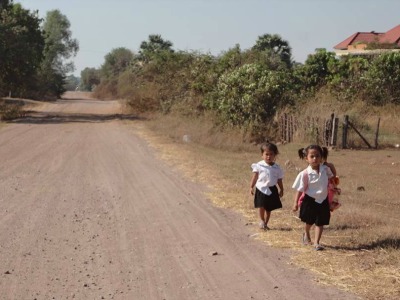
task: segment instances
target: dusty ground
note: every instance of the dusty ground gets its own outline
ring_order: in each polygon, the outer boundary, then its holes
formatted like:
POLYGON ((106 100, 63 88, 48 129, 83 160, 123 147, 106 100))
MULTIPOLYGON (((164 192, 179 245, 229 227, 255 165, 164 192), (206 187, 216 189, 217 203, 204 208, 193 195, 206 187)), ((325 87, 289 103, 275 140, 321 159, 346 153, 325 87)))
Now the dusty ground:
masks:
POLYGON ((307 272, 289 265, 288 252, 271 248, 253 238, 252 233, 241 216, 230 211, 212 206, 205 195, 205 187, 192 182, 161 160, 155 147, 150 147, 137 133, 141 121, 129 116, 120 115, 120 103, 116 101, 98 101, 75 94, 67 99, 31 107, 37 112, 0 128, 0 299, 275 299, 356 299, 353 295, 335 289, 316 285, 307 272))

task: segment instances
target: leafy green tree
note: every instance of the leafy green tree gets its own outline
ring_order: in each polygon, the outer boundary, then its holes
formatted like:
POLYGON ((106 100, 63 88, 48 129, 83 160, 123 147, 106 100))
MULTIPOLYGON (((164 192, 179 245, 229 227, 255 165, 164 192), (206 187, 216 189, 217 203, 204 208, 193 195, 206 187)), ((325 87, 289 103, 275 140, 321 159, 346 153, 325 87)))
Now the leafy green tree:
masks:
POLYGON ((400 52, 392 52, 388 53, 382 54, 373 60, 368 70, 364 74, 365 91, 364 97, 370 104, 382 105, 390 103, 396 104, 400 104, 400 52))
POLYGON ((287 88, 289 79, 288 72, 282 72, 266 70, 262 66, 255 64, 246 64, 236 69, 221 76, 217 86, 217 95, 212 108, 218 112, 221 118, 225 123, 254 132, 264 129, 267 124, 272 122, 272 118, 276 112, 277 108, 285 104, 285 92, 287 88))
POLYGON ((140 46, 139 55, 139 60, 146 62, 149 62, 156 55, 161 52, 165 51, 170 52, 174 52, 173 48, 172 50, 173 43, 168 40, 164 40, 161 36, 162 35, 154 34, 153 35, 149 35, 148 40, 149 41, 143 41, 140 46))
POLYGON ((92 68, 85 68, 85 69, 81 71, 81 76, 80 89, 84 90, 85 91, 93 91, 93 88, 99 84, 100 82, 100 72, 98 69, 92 68))
POLYGON ((304 65, 297 66, 294 70, 294 75, 297 80, 296 82, 302 86, 306 90, 313 92, 320 88, 328 83, 333 73, 332 72, 335 68, 335 66, 338 62, 335 57, 335 53, 331 52, 327 52, 326 49, 317 49, 316 53, 309 55, 304 65))
POLYGON ((0 3, 0 96, 5 94, 6 92, 11 91, 13 95, 22 96, 26 96, 34 83, 34 77, 37 72, 38 67, 42 59, 42 54, 44 43, 40 26, 41 21, 38 17, 37 12, 31 12, 25 9, 19 4, 15 4, 11 1, 2 0, 0 3))
POLYGON ((254 50, 264 52, 271 52, 279 56, 281 60, 285 63, 287 67, 292 67, 292 57, 291 48, 286 40, 282 39, 280 35, 274 34, 263 34, 265 35, 259 36, 255 44, 252 48, 254 50))
POLYGON ((226 72, 227 70, 231 70, 241 66, 243 64, 242 61, 243 60, 242 56, 242 52, 239 44, 237 44, 232 48, 227 51, 222 53, 223 54, 218 57, 218 66, 221 71, 222 69, 222 72, 226 72))
POLYGON ((218 59, 211 55, 207 54, 193 53, 194 58, 191 66, 190 79, 191 77, 190 86, 193 92, 198 95, 203 95, 206 99, 209 94, 213 92, 218 81, 220 74, 222 74, 220 66, 218 66, 218 59))
POLYGON ((133 60, 134 56, 133 52, 126 48, 120 47, 113 50, 105 56, 105 61, 101 67, 100 70, 102 77, 108 79, 113 78, 121 74, 129 67, 133 60))
POLYGON ((41 83, 41 88, 44 93, 58 97, 65 91, 64 86, 64 81, 67 73, 74 71, 74 64, 69 59, 75 56, 80 47, 77 40, 72 38, 72 33, 70 29, 70 23, 66 16, 62 14, 59 10, 53 10, 48 12, 47 12, 43 27, 45 42, 44 59, 41 65, 40 79, 41 83))
POLYGON ((370 60, 365 57, 359 56, 354 56, 351 55, 342 57, 335 63, 329 64, 330 74, 331 72, 329 82, 330 91, 337 96, 337 99, 349 101, 355 100, 360 94, 365 87, 364 80, 364 76, 365 72, 369 69, 370 64, 370 60))

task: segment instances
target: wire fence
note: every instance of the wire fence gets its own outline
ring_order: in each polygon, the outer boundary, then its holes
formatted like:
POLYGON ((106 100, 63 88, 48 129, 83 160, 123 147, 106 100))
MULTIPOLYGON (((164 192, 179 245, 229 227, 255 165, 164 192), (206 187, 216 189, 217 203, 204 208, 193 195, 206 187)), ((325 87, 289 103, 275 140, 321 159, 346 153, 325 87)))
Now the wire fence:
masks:
POLYGON ((380 123, 380 119, 379 117, 374 132, 371 129, 363 133, 357 127, 350 119, 348 115, 340 117, 332 113, 330 118, 306 117, 299 117, 284 112, 279 118, 279 134, 281 141, 285 143, 300 142, 304 142, 305 141, 329 147, 349 148, 350 147, 367 147, 371 149, 377 149, 378 147, 380 123))

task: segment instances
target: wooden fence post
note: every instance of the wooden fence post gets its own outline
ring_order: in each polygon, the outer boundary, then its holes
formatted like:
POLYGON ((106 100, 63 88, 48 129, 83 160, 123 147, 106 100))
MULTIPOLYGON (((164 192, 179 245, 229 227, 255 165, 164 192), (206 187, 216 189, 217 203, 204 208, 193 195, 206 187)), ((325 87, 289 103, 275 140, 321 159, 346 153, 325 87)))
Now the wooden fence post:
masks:
POLYGON ((288 142, 290 141, 289 123, 289 116, 288 118, 287 114, 285 114, 285 137, 286 137, 285 141, 288 142))
POLYGON ((343 128, 342 137, 342 148, 345 149, 347 148, 347 142, 348 126, 349 126, 348 123, 349 119, 348 115, 345 115, 344 118, 343 128))
POLYGON ((375 149, 379 148, 378 147, 378 142, 379 132, 380 122, 380 118, 379 116, 378 120, 376 132, 375 139, 375 149))
POLYGON ((282 129, 283 137, 283 141, 287 142, 286 129, 286 123, 287 115, 288 114, 284 113, 282 123, 282 129))
POLYGON ((324 124, 323 139, 323 143, 325 146, 329 146, 330 132, 331 125, 330 120, 325 120, 324 124))
POLYGON ((331 139, 330 143, 332 146, 336 146, 337 140, 337 136, 338 128, 339 118, 333 118, 332 131, 331 135, 331 139))
POLYGON ((331 114, 330 123, 330 134, 328 140, 328 145, 332 144, 330 142, 330 141, 332 137, 333 131, 334 120, 335 114, 333 113, 331 114))

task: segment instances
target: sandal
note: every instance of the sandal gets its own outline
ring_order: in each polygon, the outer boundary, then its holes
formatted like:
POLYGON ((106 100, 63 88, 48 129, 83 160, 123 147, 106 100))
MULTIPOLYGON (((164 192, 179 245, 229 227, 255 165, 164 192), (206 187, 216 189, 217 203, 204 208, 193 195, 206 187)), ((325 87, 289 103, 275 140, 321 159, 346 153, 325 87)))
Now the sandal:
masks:
POLYGON ((317 252, 318 251, 324 250, 324 247, 318 244, 314 246, 314 248, 317 252))
POLYGON ((259 226, 260 229, 265 229, 265 225, 266 226, 264 221, 260 221, 259 226))
POLYGON ((311 242, 311 240, 307 238, 307 237, 306 233, 303 233, 302 237, 302 241, 303 245, 309 245, 311 242))

